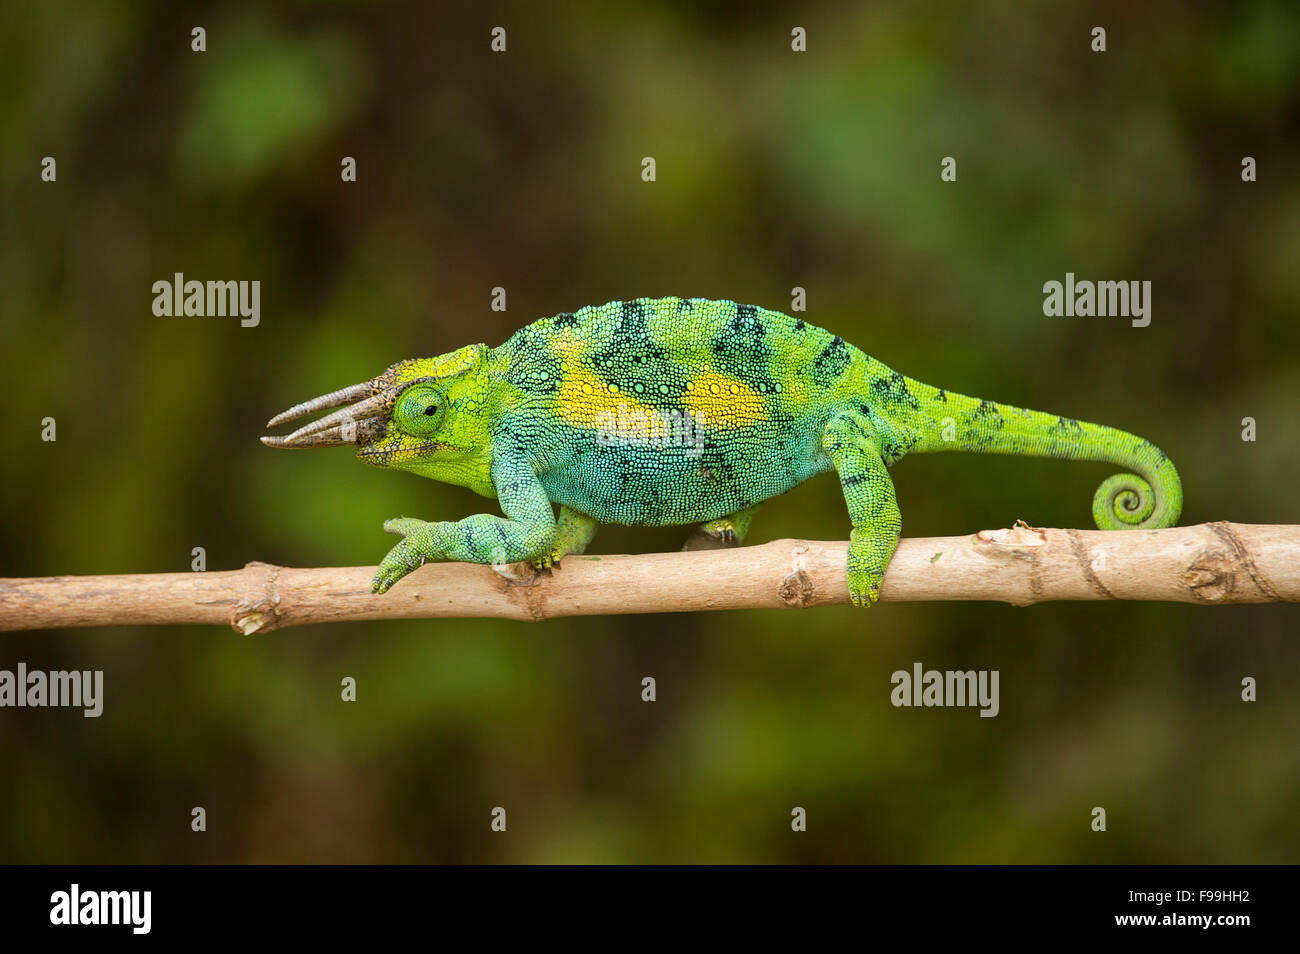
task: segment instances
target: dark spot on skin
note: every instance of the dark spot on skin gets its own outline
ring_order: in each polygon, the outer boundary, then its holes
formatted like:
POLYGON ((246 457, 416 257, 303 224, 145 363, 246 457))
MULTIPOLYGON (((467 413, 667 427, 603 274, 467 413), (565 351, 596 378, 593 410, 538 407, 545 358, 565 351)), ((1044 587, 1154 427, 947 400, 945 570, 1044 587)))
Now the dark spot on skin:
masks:
POLYGON ((919 405, 907 386, 905 377, 900 372, 893 372, 889 377, 877 378, 871 382, 871 390, 881 402, 894 404, 916 409, 919 405))
POLYGON ((806 327, 806 323, 801 319, 796 319, 794 327, 796 331, 802 331, 806 327))
POLYGON ((918 441, 917 437, 906 437, 899 439, 892 439, 883 443, 881 450, 881 457, 886 466, 892 466, 915 447, 918 441))
POLYGON ((574 313, 565 312, 555 316, 554 323, 557 328, 561 328, 577 324, 577 319, 574 313))
POLYGON ((821 386, 826 386, 838 378, 850 364, 851 359, 846 344, 840 336, 836 335, 817 357, 813 363, 812 375, 814 382, 821 386))
POLYGON ((1063 431, 1073 431, 1077 433, 1082 433, 1082 425, 1078 420, 1064 417, 1058 417, 1056 428, 1063 431))
POLYGON ((842 477, 841 482, 842 486, 846 488, 854 486, 867 480, 866 475, 854 475, 850 474, 842 477))
POLYGON ((562 365, 545 342, 552 336, 538 334, 531 324, 517 332, 504 347, 509 347, 512 353, 506 377, 509 383, 527 392, 539 394, 555 393, 562 383, 562 365))
POLYGON ((740 336, 751 336, 755 338, 762 338, 765 334, 766 329, 758 318, 756 306, 739 303, 736 307, 736 314, 730 324, 730 329, 733 334, 740 336))
POLYGON ((941 401, 946 403, 947 399, 946 390, 944 389, 939 389, 936 396, 937 400, 941 401))
POLYGON ((754 389, 761 384, 768 388, 774 384, 767 376, 770 366, 770 350, 764 340, 768 328, 757 306, 724 302, 723 304, 735 312, 710 340, 710 348, 715 358, 717 371, 737 378, 754 389))
MULTIPOLYGON (((643 352, 649 339, 648 324, 648 310, 644 300, 618 301, 619 316, 617 324, 610 333, 600 352, 592 355, 589 366, 601 373, 608 381, 608 372, 613 369, 626 366, 629 362, 629 356, 643 352)), ((615 382, 621 387, 631 385, 632 381, 620 380, 615 382)))
POLYGON ((973 419, 990 418, 1000 418, 1001 414, 997 407, 993 402, 986 400, 981 400, 979 405, 972 414, 973 419))

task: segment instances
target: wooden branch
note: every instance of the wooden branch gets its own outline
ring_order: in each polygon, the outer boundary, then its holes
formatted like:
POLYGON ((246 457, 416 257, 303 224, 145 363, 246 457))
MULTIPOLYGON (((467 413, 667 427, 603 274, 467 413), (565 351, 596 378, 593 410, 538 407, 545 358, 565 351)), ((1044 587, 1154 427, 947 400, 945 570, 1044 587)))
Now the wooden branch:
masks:
MULTIPOLYGON (((551 576, 537 575, 525 564, 497 568, 464 564, 426 564, 380 597, 369 592, 372 567, 300 569, 253 563, 238 571, 0 580, 0 630, 109 625, 200 623, 227 624, 245 635, 308 623, 401 618, 498 617, 529 621, 566 616, 676 612, 747 608, 790 608, 847 603, 844 542, 781 540, 762 545, 724 550, 618 556, 570 556, 551 576)), ((1023 605, 1052 600, 1149 600, 1212 604, 1300 601, 1300 526, 1217 523, 1153 531, 1105 532, 1018 527, 958 537, 904 539, 887 571, 882 601, 991 600, 1023 605)))

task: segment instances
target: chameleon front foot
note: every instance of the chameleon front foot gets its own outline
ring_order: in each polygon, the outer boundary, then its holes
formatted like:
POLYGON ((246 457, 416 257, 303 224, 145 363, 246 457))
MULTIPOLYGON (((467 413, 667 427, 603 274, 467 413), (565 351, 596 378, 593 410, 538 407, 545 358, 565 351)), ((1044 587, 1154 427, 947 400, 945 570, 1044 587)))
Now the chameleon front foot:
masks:
POLYGON ((440 548, 437 533, 438 524, 426 522, 413 518, 396 518, 385 522, 383 526, 386 532, 402 535, 404 539, 392 548, 380 563, 372 580, 371 591, 378 594, 386 593, 395 583, 427 561, 439 558, 440 548))

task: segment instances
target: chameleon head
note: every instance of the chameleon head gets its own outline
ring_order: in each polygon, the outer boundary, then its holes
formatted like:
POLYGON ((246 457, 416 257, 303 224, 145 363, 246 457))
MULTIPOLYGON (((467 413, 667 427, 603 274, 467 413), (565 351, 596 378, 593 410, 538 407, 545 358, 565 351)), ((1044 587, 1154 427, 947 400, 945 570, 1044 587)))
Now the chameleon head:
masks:
POLYGON ((292 449, 355 444, 358 459, 376 466, 411 470, 435 476, 440 461, 451 462, 478 451, 487 442, 486 424, 472 419, 477 416, 451 412, 449 405, 459 402, 483 362, 487 349, 480 343, 435 358, 403 360, 374 379, 303 402, 270 419, 268 428, 324 410, 332 412, 284 436, 265 436, 260 439, 267 446, 292 449))

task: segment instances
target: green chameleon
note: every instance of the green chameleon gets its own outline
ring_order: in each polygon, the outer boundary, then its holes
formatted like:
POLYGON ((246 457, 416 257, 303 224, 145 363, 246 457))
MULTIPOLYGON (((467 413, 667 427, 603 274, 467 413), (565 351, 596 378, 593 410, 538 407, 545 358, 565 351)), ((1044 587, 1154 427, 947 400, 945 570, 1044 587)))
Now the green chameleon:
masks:
POLYGON ((438 357, 400 361, 375 379, 299 404, 269 421, 269 427, 325 409, 338 409, 286 436, 261 438, 271 447, 298 448, 355 443, 360 460, 459 485, 498 501, 504 517, 480 513, 452 523, 403 518, 386 521, 383 529, 404 537, 379 564, 371 589, 381 594, 426 560, 501 564, 526 560, 546 571, 567 555, 584 553, 599 524, 696 525, 695 544, 732 546, 741 543, 760 504, 831 468, 837 472, 852 524, 846 574, 854 605, 876 602, 885 571, 900 538, 901 518, 888 469, 908 452, 967 451, 1056 457, 1113 463, 1137 471, 1106 479, 1094 496, 1093 517, 1101 529, 1156 528, 1175 525, 1182 503, 1180 478, 1166 455, 1146 440, 1116 429, 956 394, 903 376, 828 331, 784 314, 727 300, 666 298, 619 301, 535 321, 497 348, 474 344, 438 357))

